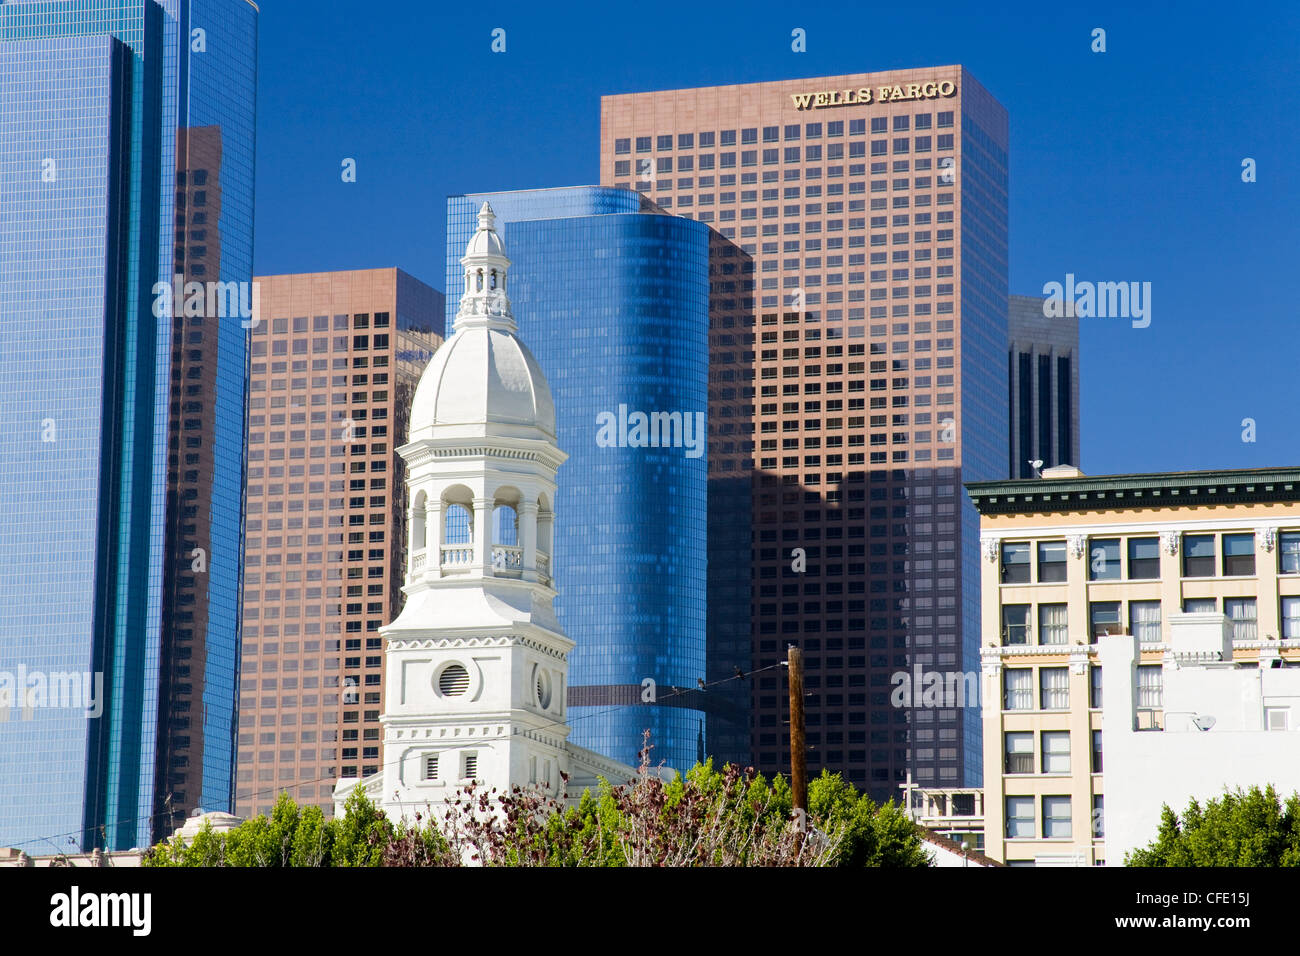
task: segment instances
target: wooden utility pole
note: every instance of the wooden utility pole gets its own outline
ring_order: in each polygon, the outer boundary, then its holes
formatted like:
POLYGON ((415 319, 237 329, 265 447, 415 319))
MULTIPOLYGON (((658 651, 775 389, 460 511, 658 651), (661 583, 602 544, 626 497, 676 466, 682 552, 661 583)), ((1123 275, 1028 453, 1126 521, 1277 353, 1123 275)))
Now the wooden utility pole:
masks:
POLYGON ((789 645, 787 662, 789 693, 791 771, 792 807, 807 812, 806 740, 805 732, 803 663, 801 649, 789 645))

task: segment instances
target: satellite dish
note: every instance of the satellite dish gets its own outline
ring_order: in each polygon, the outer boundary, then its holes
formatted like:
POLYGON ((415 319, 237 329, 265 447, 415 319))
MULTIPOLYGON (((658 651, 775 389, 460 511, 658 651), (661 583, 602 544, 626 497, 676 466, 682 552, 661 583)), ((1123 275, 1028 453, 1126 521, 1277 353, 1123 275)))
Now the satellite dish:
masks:
POLYGON ((1193 722, 1196 727, 1203 731, 1209 731, 1216 723, 1216 718, 1208 715, 1199 715, 1193 718, 1193 722))

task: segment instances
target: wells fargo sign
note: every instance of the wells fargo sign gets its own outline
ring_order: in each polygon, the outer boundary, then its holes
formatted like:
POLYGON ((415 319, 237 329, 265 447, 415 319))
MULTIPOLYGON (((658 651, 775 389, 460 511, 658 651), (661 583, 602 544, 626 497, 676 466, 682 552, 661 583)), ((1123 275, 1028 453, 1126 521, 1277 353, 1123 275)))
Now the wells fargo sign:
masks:
POLYGON ((901 85, 884 85, 876 88, 864 87, 853 89, 831 90, 791 94, 791 98, 797 110, 815 109, 864 104, 953 97, 956 92, 956 84, 951 81, 915 83, 901 85))

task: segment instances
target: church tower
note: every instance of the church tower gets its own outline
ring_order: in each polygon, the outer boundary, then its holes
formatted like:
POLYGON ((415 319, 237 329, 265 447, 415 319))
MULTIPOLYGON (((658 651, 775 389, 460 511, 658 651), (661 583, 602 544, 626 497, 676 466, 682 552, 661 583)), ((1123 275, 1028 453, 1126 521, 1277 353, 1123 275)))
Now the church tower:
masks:
POLYGON ((402 613, 385 629, 386 676, 382 772, 363 780, 341 780, 335 790, 336 814, 358 784, 395 819, 443 802, 468 780, 500 792, 532 784, 562 792, 561 772, 569 774, 571 799, 600 775, 617 784, 631 777, 634 769, 567 744, 566 704, 569 654, 575 644, 564 634, 554 614, 551 559, 557 470, 567 457, 556 445, 556 416, 549 387, 537 361, 517 336, 508 295, 509 261, 487 202, 462 260, 464 285, 452 334, 433 356, 414 394, 408 443, 398 450, 407 464, 409 502, 406 601, 402 613))

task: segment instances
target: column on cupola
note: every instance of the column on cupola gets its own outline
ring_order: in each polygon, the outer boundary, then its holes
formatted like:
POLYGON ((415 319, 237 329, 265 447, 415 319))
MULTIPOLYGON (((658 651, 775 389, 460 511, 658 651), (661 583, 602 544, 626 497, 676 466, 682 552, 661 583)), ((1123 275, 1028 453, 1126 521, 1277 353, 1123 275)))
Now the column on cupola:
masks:
POLYGON ((473 502, 474 511, 473 556, 473 567, 487 573, 492 568, 492 555, 491 522, 493 510, 493 500, 485 497, 476 497, 473 502))
POLYGON ((427 555, 428 529, 429 531, 427 502, 422 506, 420 502, 420 495, 418 492, 410 495, 407 518, 407 530, 408 576, 415 563, 417 553, 422 549, 426 550, 426 561, 428 560, 427 555), (420 537, 420 530, 423 525, 425 542, 421 544, 420 537))
POLYGON ((517 510, 519 526, 519 540, 522 551, 523 580, 536 581, 538 576, 536 567, 538 506, 533 500, 526 498, 519 503, 517 510))
POLYGON ((410 498, 407 517, 408 555, 413 556, 418 549, 417 534, 419 516, 418 512, 418 494, 413 494, 410 498))
POLYGON ((443 504, 440 495, 430 494, 426 499, 425 505, 426 513, 426 556, 424 568, 426 572, 436 569, 440 571, 442 560, 442 546, 445 539, 443 504))

